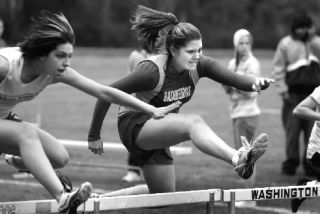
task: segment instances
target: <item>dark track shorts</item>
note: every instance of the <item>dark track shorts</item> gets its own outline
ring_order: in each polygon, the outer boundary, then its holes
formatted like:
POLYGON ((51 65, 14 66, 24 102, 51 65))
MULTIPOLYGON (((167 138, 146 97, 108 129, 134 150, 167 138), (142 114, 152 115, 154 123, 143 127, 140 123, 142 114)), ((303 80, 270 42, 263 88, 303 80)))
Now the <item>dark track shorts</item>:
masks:
POLYGON ((141 112, 128 112, 118 118, 118 129, 121 141, 127 149, 136 159, 139 166, 142 166, 146 164, 155 165, 173 165, 173 158, 171 153, 169 147, 164 148, 160 149, 150 150, 145 150, 141 149, 135 145, 135 140, 143 126, 144 126, 145 122, 151 118, 148 114, 141 112))

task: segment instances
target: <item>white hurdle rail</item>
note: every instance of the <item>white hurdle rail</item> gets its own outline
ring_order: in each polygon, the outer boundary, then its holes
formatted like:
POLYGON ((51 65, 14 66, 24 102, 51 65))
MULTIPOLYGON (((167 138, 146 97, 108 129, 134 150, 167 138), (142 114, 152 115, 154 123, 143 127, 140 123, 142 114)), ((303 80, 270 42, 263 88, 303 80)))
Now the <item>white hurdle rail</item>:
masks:
POLYGON ((235 201, 249 201, 268 200, 291 199, 305 197, 305 198, 320 197, 320 185, 318 184, 316 185, 293 186, 271 187, 258 188, 246 189, 237 189, 223 190, 222 195, 222 202, 228 203, 228 214, 235 214, 235 201))
MULTIPOLYGON (((228 190, 214 189, 173 192, 171 193, 145 194, 141 195, 119 196, 99 198, 91 198, 77 208, 78 213, 85 213, 98 214, 102 211, 120 210, 124 209, 141 208, 159 208, 168 206, 185 204, 206 203, 206 214, 214 214, 214 206, 216 202, 228 203, 228 214, 235 214, 235 201, 277 200, 275 199, 289 199, 305 197, 305 198, 320 197, 320 185, 316 185, 294 186, 270 187, 247 189, 232 189, 228 190)), ((11 214, 11 213, 20 214, 58 213, 58 203, 54 200, 32 200, 30 201, 0 202, 0 213, 11 214)))
MULTIPOLYGON (((68 148, 88 148, 88 142, 86 141, 72 140, 62 139, 58 139, 60 142, 68 148)), ((172 146, 171 145, 170 150, 174 155, 187 155, 192 154, 192 147, 178 146, 172 146)), ((103 147, 106 149, 104 150, 123 151, 123 152, 127 151, 125 147, 121 144, 123 143, 109 142, 104 142, 103 147)))
MULTIPOLYGON (((214 202, 220 202, 222 193, 221 189, 209 189, 207 190, 201 190, 185 191, 168 193, 148 194, 138 195, 122 196, 99 198, 91 198, 83 204, 78 207, 77 212, 97 214, 101 211, 106 211, 137 208, 157 208, 165 206, 198 203, 206 203, 206 214, 214 214, 214 202)), ((0 202, 0 213, 30 214, 47 213, 58 213, 58 203, 54 200, 30 200, 32 201, 8 202, 0 202)))
MULTIPOLYGON (((95 164, 82 163, 70 162, 69 165, 72 166, 92 167, 99 168, 118 169, 127 170, 131 169, 132 170, 139 170, 141 175, 143 174, 140 167, 131 166, 127 165, 113 164, 108 163, 100 164, 95 163, 95 164)), ((72 149, 73 148, 88 149, 88 142, 86 141, 72 140, 62 139, 58 139, 62 144, 66 146, 66 148, 72 149)), ((105 151, 114 151, 127 152, 127 150, 126 149, 122 143, 110 142, 105 142, 104 141, 103 146, 105 149, 105 151)), ((173 155, 179 155, 179 156, 192 154, 192 147, 180 146, 171 146, 170 149, 173 155)))

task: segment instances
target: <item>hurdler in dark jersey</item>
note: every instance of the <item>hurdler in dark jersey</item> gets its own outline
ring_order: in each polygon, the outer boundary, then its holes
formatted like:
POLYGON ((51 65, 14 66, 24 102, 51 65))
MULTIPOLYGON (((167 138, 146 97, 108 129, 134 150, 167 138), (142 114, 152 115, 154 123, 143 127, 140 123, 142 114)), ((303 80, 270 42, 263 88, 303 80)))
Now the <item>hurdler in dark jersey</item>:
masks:
MULTIPOLYGON (((140 39, 144 39, 151 48, 156 46, 159 42, 163 44, 167 54, 157 54, 140 63, 133 72, 111 85, 125 92, 132 94, 142 101, 163 109, 170 104, 183 104, 189 101, 193 95, 197 83, 200 78, 206 77, 221 84, 228 85, 244 91, 259 91, 267 88, 274 81, 268 78, 244 76, 227 70, 213 59, 202 54, 202 38, 199 29, 190 23, 179 22, 174 14, 154 10, 140 5, 135 12, 132 19, 132 29, 137 31, 140 39)), ((253 173, 255 163, 267 150, 269 140, 267 134, 261 134, 250 143, 243 139, 243 146, 237 150, 232 148, 218 136, 214 132, 206 123, 202 117, 196 114, 185 114, 171 113, 160 119, 153 119, 148 114, 124 107, 119 109, 118 130, 121 141, 131 154, 134 155, 145 176, 146 184, 106 194, 109 196, 150 193, 169 192, 175 191, 175 175, 172 156, 170 152, 170 146, 176 145, 184 141, 191 141, 195 147, 206 154, 224 161, 232 165, 239 176, 247 180, 253 173)), ((103 143, 100 136, 101 126, 110 105, 99 100, 96 104, 88 137, 89 149, 98 154, 103 153, 103 143)))
MULTIPOLYGON (((253 91, 252 86, 255 82, 255 79, 249 76, 240 75, 235 72, 231 72, 222 66, 214 59, 210 57, 202 55, 195 71, 194 70, 177 73, 169 60, 168 64, 166 64, 168 56, 166 55, 157 55, 151 57, 144 61, 138 64, 134 71, 121 79, 111 84, 111 86, 130 94, 135 93, 136 97, 154 106, 159 107, 166 106, 178 100, 184 104, 190 100, 194 92, 196 84, 201 77, 206 77, 223 84, 232 86, 244 91, 253 91)), ((92 125, 93 124, 97 125, 91 127, 90 133, 97 133, 93 136, 100 136, 100 131, 105 115, 111 105, 99 100, 95 108, 95 112, 92 125)), ((130 111, 135 111, 134 109, 130 109, 127 107, 121 107, 119 111, 119 117, 130 111)))
POLYGON ((215 60, 209 57, 205 56, 200 57, 200 61, 197 66, 197 70, 188 71, 184 71, 177 74, 170 62, 164 72, 160 71, 153 59, 156 57, 162 57, 166 59, 166 55, 162 55, 149 58, 138 65, 133 73, 112 84, 112 86, 128 93, 136 93, 136 97, 157 107, 167 106, 167 105, 179 100, 183 103, 189 102, 194 92, 196 84, 201 77, 206 77, 223 84, 230 85, 245 91, 252 91, 252 84, 254 84, 254 79, 247 76, 239 75, 235 72, 231 72, 224 68, 215 60), (252 81, 248 81, 249 78, 252 81))

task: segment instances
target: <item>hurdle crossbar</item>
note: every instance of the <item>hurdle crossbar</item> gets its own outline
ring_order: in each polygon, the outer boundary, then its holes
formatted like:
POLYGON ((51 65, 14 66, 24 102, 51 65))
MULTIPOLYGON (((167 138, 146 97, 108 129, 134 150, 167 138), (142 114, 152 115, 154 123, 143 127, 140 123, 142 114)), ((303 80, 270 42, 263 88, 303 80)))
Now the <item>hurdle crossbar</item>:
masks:
POLYGON ((258 188, 246 189, 237 189, 223 190, 222 195, 222 202, 228 203, 228 214, 235 214, 235 201, 248 201, 269 200, 301 198, 303 197, 305 198, 320 197, 320 185, 318 184, 316 185, 293 186, 271 187, 258 188))
MULTIPOLYGON (((59 139, 60 142, 68 148, 88 148, 88 143, 87 141, 69 140, 63 139, 59 139)), ((177 146, 173 146, 169 148, 171 152, 176 155, 185 155, 192 154, 192 147, 177 146)), ((104 142, 103 147, 109 150, 124 151, 124 152, 127 151, 125 147, 120 143, 112 142, 104 142)))
POLYGON ((28 201, 23 201, 5 202, 1 202, 0 205, 0 213, 8 213, 23 214, 27 214, 48 213, 58 213, 58 205, 56 201, 54 200, 32 200, 28 201))
POLYGON ((105 169, 127 170, 135 170, 140 172, 140 175, 143 175, 142 169, 139 167, 127 165, 116 164, 106 163, 101 164, 97 163, 93 163, 75 162, 72 162, 68 163, 68 166, 79 167, 84 167, 92 169, 98 169, 96 168, 105 169))
MULTIPOLYGON (((213 208, 212 204, 216 201, 221 201, 222 190, 218 189, 209 189, 207 190, 203 190, 185 191, 168 193, 148 194, 138 195, 122 196, 99 198, 91 198, 83 204, 76 210, 79 212, 92 213, 97 214, 101 211, 105 211, 138 208, 155 208, 165 206, 196 203, 207 203, 207 213, 213 213, 213 208)), ((0 202, 0 211, 6 213, 25 214, 48 213, 58 213, 58 203, 54 200, 32 200, 30 201, 6 202, 0 202)))
POLYGON ((166 206, 173 205, 185 204, 198 203, 206 203, 216 201, 221 201, 221 189, 209 189, 207 190, 202 190, 186 191, 167 193, 149 194, 137 195, 125 196, 109 197, 101 198, 96 202, 99 202, 99 210, 101 211, 114 210, 136 208, 145 208, 166 206), (214 194, 214 197, 213 197, 209 194, 214 194))

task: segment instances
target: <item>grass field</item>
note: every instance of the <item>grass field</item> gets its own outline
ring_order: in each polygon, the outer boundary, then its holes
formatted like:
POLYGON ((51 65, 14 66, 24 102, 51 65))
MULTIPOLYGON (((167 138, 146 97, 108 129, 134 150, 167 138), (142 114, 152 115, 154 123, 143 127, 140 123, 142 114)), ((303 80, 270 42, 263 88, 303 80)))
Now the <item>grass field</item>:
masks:
MULTIPOLYGON (((36 112, 41 112, 42 128, 58 138, 81 140, 86 140, 88 129, 96 99, 65 85, 59 84, 47 88, 41 95, 31 102, 18 106, 17 110, 25 120, 33 120, 36 112), (41 109, 38 108, 40 103, 41 109)), ((270 137, 271 141, 269 151, 257 162, 257 187, 294 185, 298 177, 304 176, 301 166, 295 176, 288 177, 281 174, 281 164, 284 159, 284 133, 280 121, 280 111, 281 101, 276 92, 275 88, 271 87, 268 91, 263 91, 259 98, 259 104, 263 112, 261 116, 258 132, 266 132, 270 137)), ((216 188, 228 189, 244 187, 241 180, 230 165, 219 160, 203 154, 194 148, 193 155, 175 157, 177 185, 177 190, 190 190, 216 188)), ((220 137, 233 146, 231 121, 228 112, 228 98, 224 93, 219 83, 203 79, 199 83, 193 99, 183 107, 181 113, 195 113, 204 117, 208 124, 220 137)), ((81 73, 104 84, 110 83, 126 73, 126 61, 130 50, 124 49, 99 49, 77 48, 71 65, 81 73)), ((122 170, 86 168, 68 166, 61 170, 64 174, 68 175, 75 185, 86 180, 91 181, 95 187, 109 191, 130 186, 122 182, 121 178, 126 172, 122 170)), ((28 200, 50 198, 52 197, 41 187, 11 184, 0 182, 0 201, 28 200)), ((71 161, 75 162, 121 164, 125 165, 127 156, 125 152, 114 152, 106 150, 102 156, 96 156, 88 151, 76 150, 70 151, 71 161)), ((201 204, 170 207, 157 210, 147 209, 140 209, 110 212, 112 213, 205 213, 205 206, 201 204)), ((269 208, 268 211, 247 209, 237 209, 237 213, 290 213, 290 200, 258 201, 258 207, 274 207, 279 209, 273 211, 269 208)), ((113 104, 106 118, 102 131, 103 140, 119 142, 116 125, 117 111, 117 106, 113 104)), ((263 75, 270 76, 271 67, 272 51, 257 50, 255 53, 261 63, 263 75)), ((214 50, 205 53, 216 58, 225 66, 233 54, 232 51, 214 50)), ((302 213, 316 213, 320 206, 316 198, 305 202, 301 208, 302 213)), ((1 175, 0 179, 5 180, 11 179, 16 170, 4 164, 1 167, 1 175)), ((218 207, 216 213, 227 213, 226 207, 218 207)), ((185 146, 192 146, 191 142, 184 142, 185 146)), ((2 164, 3 154, 0 158, 2 164)))

